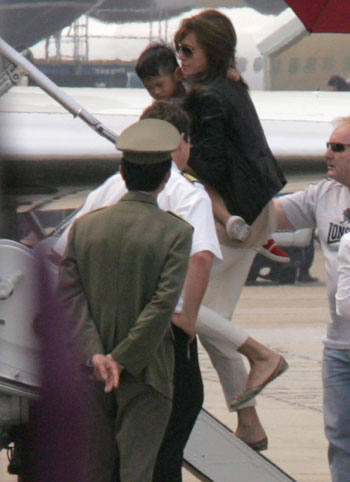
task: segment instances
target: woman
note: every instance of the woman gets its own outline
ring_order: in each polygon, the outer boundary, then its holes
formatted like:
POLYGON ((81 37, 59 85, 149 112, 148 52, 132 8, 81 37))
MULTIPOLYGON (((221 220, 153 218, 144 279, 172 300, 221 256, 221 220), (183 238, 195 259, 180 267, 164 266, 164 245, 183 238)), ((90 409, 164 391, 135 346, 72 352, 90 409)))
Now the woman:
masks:
POLYGON ((195 145, 191 153, 190 166, 203 180, 216 189, 223 199, 230 213, 241 216, 251 225, 266 205, 286 182, 268 146, 259 120, 244 81, 239 76, 235 82, 227 78, 227 73, 230 67, 235 67, 235 50, 237 38, 232 24, 227 17, 215 10, 207 10, 199 14, 184 20, 175 36, 175 43, 184 77, 192 84, 192 90, 185 105, 192 115, 192 137, 195 145))
MULTIPOLYGON (((237 38, 231 22, 226 16, 215 10, 207 10, 184 20, 175 35, 175 43, 183 74, 191 88, 184 105, 192 117, 191 137, 193 142, 189 164, 196 175, 211 187, 211 195, 216 197, 217 201, 223 200, 220 211, 216 210, 215 215, 223 223, 217 227, 224 254, 224 262, 218 268, 217 276, 212 279, 206 295, 205 305, 230 320, 258 247, 263 244, 276 227, 271 199, 285 185, 285 180, 268 146, 246 84, 238 74, 235 80, 228 78, 228 72, 235 68, 235 50, 237 38), (235 216, 242 218, 252 227, 245 242, 228 240, 224 226, 235 216)), ((232 410, 237 410, 238 416, 237 436, 247 442, 260 436, 262 443, 267 438, 257 415, 254 400, 247 401, 259 385, 257 373, 251 370, 249 377, 243 375, 243 384, 239 387, 232 382, 230 374, 234 366, 236 379, 242 380, 241 374, 244 369, 242 362, 220 356, 211 356, 213 365, 221 372, 227 365, 227 377, 220 376, 225 395, 235 392, 235 397, 228 403, 232 410)), ((261 373, 261 384, 265 377, 261 373)))

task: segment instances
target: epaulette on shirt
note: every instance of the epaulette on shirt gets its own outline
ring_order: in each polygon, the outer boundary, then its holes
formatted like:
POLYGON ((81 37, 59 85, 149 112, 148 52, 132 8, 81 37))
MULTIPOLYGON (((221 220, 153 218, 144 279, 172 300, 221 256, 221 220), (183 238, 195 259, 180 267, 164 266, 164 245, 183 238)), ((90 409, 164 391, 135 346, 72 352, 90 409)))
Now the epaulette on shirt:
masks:
POLYGON ((190 174, 185 172, 184 174, 183 172, 183 176, 189 181, 193 184, 198 183, 200 183, 200 181, 194 176, 190 174))

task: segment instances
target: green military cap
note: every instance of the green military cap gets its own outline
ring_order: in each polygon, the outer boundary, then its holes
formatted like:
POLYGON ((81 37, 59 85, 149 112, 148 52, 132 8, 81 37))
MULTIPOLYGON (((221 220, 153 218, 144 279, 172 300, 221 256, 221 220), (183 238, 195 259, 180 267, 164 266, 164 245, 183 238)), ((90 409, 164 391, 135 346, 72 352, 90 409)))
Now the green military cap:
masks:
POLYGON ((169 122, 157 119, 143 119, 133 124, 124 130, 118 138, 116 142, 116 146, 118 150, 123 151, 123 157, 128 161, 137 164, 156 164, 171 159, 171 153, 179 147, 181 140, 178 130, 169 122))

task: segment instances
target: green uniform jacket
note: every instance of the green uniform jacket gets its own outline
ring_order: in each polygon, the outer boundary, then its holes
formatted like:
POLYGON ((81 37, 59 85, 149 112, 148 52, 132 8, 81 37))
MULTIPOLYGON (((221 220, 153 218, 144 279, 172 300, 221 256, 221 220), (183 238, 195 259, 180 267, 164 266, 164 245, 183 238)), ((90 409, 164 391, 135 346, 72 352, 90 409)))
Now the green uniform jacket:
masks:
POLYGON ((60 268, 60 293, 74 327, 74 338, 85 361, 98 353, 111 353, 115 360, 126 368, 121 377, 134 377, 152 386, 167 397, 172 397, 173 381, 173 350, 170 323, 176 304, 182 289, 187 269, 192 239, 192 227, 182 220, 159 209, 155 199, 149 194, 133 191, 126 194, 119 203, 107 208, 89 213, 77 220, 71 229, 69 243, 60 268))

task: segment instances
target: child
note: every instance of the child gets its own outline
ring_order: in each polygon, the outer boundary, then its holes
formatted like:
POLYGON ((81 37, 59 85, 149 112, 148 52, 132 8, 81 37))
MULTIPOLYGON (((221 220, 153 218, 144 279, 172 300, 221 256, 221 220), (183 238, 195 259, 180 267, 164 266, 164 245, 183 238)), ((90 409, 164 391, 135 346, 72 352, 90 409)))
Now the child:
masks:
MULTIPOLYGON (((160 43, 152 43, 140 55, 136 64, 135 70, 140 79, 152 98, 158 101, 163 100, 178 102, 182 102, 186 92, 183 82, 183 77, 174 52, 171 47, 160 43)), ((249 235, 251 228, 242 217, 233 215, 229 213, 223 200, 219 194, 210 186, 206 184, 206 189, 212 201, 214 214, 215 218, 225 226, 227 234, 230 239, 244 241, 249 235)), ((290 261, 289 255, 279 248, 271 237, 260 249, 259 252, 268 258, 278 262, 285 263, 290 261)), ((234 71, 228 74, 235 79, 239 75, 235 69, 234 71)))
POLYGON ((143 51, 138 59, 135 69, 137 74, 145 87, 153 99, 157 100, 182 102, 186 92, 182 82, 183 79, 181 69, 178 64, 175 53, 170 47, 163 44, 154 43, 149 46, 143 51))

